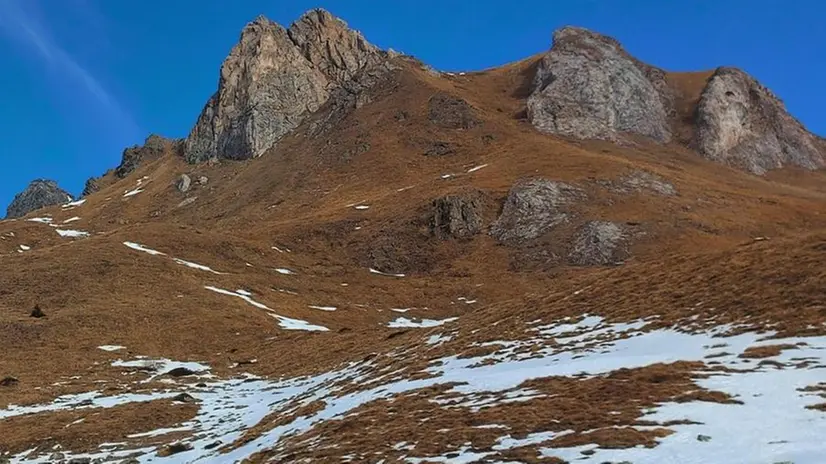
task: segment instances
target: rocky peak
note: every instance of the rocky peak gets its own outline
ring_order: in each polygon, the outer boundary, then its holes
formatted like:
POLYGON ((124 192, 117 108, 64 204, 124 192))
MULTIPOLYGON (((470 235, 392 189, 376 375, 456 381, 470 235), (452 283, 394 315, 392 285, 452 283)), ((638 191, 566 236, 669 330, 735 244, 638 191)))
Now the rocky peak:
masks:
POLYGON ((674 113, 672 96, 663 71, 640 62, 629 55, 615 39, 578 27, 565 27, 554 32, 552 49, 539 61, 534 82, 534 89, 527 102, 528 117, 532 124, 543 132, 585 139, 615 139, 619 133, 634 133, 665 143, 671 139, 670 119, 674 113))
POLYGON ((788 114, 782 101, 760 83, 743 71, 735 68, 721 67, 712 75, 701 95, 696 114, 695 146, 702 155, 712 160, 722 162, 756 174, 763 174, 768 170, 790 165, 811 169, 822 167, 826 164, 826 151, 818 137, 808 132, 800 122, 788 114))
POLYGON ((52 180, 42 179, 36 179, 29 184, 26 189, 16 195, 7 209, 6 218, 15 218, 22 217, 31 212, 44 207, 67 203, 73 201, 73 197, 67 192, 60 188, 56 182, 52 180))
POLYGON ((312 10, 301 17, 288 30, 261 15, 243 29, 239 42, 232 50, 222 65, 218 90, 210 99, 185 143, 184 156, 188 162, 200 162, 215 158, 246 159, 260 156, 324 104, 335 90, 347 84, 361 70, 383 60, 384 54, 364 40, 360 34, 348 28, 346 24, 323 10, 312 10))
POLYGON ((176 152, 181 142, 180 140, 171 139, 154 134, 151 134, 146 138, 143 146, 134 146, 125 149, 122 156, 122 160, 120 164, 115 170, 115 175, 119 178, 124 178, 136 169, 142 162, 157 159, 168 151, 176 152))
POLYGON ((322 9, 314 9, 306 13, 291 26, 288 32, 291 39, 299 49, 304 57, 323 73, 332 82, 340 84, 353 78, 360 70, 381 60, 384 55, 379 49, 367 42, 361 34, 357 31, 350 29, 347 23, 322 9))

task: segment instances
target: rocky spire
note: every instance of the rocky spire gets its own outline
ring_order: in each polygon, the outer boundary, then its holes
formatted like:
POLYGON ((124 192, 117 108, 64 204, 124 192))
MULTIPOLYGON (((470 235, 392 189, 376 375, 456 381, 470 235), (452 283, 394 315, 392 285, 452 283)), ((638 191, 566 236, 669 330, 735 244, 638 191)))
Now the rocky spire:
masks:
POLYGON ((722 162, 760 175, 771 169, 791 165, 811 169, 822 167, 826 164, 826 150, 818 138, 806 130, 800 122, 788 114, 783 103, 767 89, 746 73, 738 69, 723 67, 717 69, 708 82, 701 96, 696 115, 695 146, 702 155, 712 160, 722 162))
POLYGON ((36 179, 29 184, 26 189, 16 195, 7 209, 6 218, 15 218, 22 217, 31 212, 44 207, 67 203, 73 201, 73 197, 68 193, 60 188, 54 180, 36 179))
POLYGON ((261 16, 243 28, 239 42, 223 63, 217 92, 210 99, 185 143, 184 156, 188 162, 200 162, 216 158, 247 159, 260 156, 326 102, 333 90, 360 70, 378 60, 383 54, 340 20, 323 10, 313 10, 301 17, 289 30, 261 16))
POLYGON ((662 71, 640 62, 629 55, 616 40, 581 28, 565 27, 554 32, 552 49, 543 57, 538 66, 533 91, 527 102, 528 116, 533 125, 544 132, 580 138, 614 139, 618 133, 626 132, 640 134, 664 143, 671 139, 670 117, 674 113, 673 101, 662 71))

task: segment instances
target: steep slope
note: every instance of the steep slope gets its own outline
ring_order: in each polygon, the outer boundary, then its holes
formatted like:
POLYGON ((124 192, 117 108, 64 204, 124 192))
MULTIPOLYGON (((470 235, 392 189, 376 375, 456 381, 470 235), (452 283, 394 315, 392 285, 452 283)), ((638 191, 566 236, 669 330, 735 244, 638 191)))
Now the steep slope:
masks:
MULTIPOLYGON (((538 131, 526 117, 541 56, 491 70, 455 75, 435 72, 410 57, 384 56, 375 64, 356 51, 370 46, 322 12, 312 11, 286 30, 261 18, 249 25, 233 54, 253 69, 285 51, 271 47, 288 41, 315 76, 342 84, 259 154, 240 160, 216 147, 202 164, 170 149, 155 157, 144 157, 121 179, 113 173, 81 202, 51 207, 17 221, 0 221, 0 337, 7 345, 0 363, 0 451, 15 462, 85 458, 137 462, 477 462, 735 461, 810 462, 823 451, 822 372, 826 332, 823 254, 826 241, 826 173, 782 168, 763 178, 706 159, 684 145, 695 134, 692 118, 709 75, 666 74, 675 105, 668 127, 673 143, 618 134, 612 141, 563 138, 538 131), (758 428, 771 416, 773 432, 758 428), (46 316, 30 317, 36 304, 46 316)), ((230 127, 245 117, 224 115, 230 127)), ((240 95, 254 88, 238 79, 240 95)))
POLYGON ((16 195, 8 207, 6 214, 6 219, 22 217, 33 211, 49 206, 67 203, 73 200, 72 196, 58 186, 55 181, 43 179, 36 179, 29 184, 23 191, 16 195))

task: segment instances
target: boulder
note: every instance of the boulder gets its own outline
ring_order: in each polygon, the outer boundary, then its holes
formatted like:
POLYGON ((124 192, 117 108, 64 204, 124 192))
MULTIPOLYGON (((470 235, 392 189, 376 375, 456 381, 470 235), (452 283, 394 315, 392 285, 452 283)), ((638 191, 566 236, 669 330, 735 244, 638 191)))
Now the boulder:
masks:
POLYGON ((542 178, 532 178, 518 181, 511 189, 503 207, 501 214, 491 227, 490 235, 500 242, 508 244, 518 245, 538 238, 555 227, 566 222, 571 217, 567 207, 583 197, 584 193, 571 185, 542 178))
POLYGON ((572 247, 568 255, 568 259, 571 264, 579 266, 598 266, 616 264, 624 260, 627 256, 625 245, 626 237, 622 227, 616 223, 605 221, 589 221, 577 233, 574 239, 572 247))
POLYGON ((749 75, 738 69, 723 67, 717 69, 708 82, 700 97, 696 113, 695 147, 705 158, 724 163, 757 174, 763 174, 769 170, 786 166, 796 166, 808 169, 815 169, 826 165, 826 152, 817 137, 806 130, 804 126, 787 112, 782 101, 749 75))
POLYGON ((73 197, 67 192, 59 187, 55 181, 43 179, 36 179, 29 184, 26 189, 16 195, 8 207, 7 210, 6 218, 15 218, 22 217, 29 213, 38 209, 50 206, 58 205, 73 201, 73 197))
POLYGON ((663 71, 640 62, 629 55, 616 40, 581 28, 565 27, 553 33, 553 46, 539 62, 533 84, 533 90, 527 101, 528 120, 542 132, 584 139, 601 139, 612 140, 622 133, 632 133, 642 135, 664 143, 671 139, 670 119, 676 114, 672 96, 663 71))
POLYGON ((243 29, 239 42, 232 50, 222 65, 217 92, 209 100, 184 145, 184 158, 192 164, 219 158, 242 160, 260 156, 322 106, 336 89, 344 87, 366 68, 383 60, 385 55, 363 39, 359 33, 348 28, 346 24, 323 10, 312 10, 304 15, 288 30, 262 16, 250 23, 243 29))
POLYGON ((483 227, 482 197, 478 191, 462 194, 450 195, 434 200, 432 204, 432 213, 429 226, 431 234, 441 239, 468 239, 480 233, 483 227))
POLYGON ((191 185, 191 178, 186 174, 182 174, 178 179, 175 184, 177 189, 182 193, 186 193, 190 189, 191 185))

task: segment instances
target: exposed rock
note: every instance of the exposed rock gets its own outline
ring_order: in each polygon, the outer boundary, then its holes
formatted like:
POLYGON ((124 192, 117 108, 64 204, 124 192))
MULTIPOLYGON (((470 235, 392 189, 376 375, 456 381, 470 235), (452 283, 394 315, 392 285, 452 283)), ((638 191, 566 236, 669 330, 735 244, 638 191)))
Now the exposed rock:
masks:
POLYGON ((36 179, 29 184, 26 189, 16 195, 8 207, 6 215, 6 219, 22 217, 31 212, 41 208, 67 203, 73 200, 72 196, 68 193, 60 188, 55 181, 43 179, 36 179))
POLYGON ((323 73, 329 81, 340 85, 354 78, 362 69, 376 65, 384 59, 383 54, 374 46, 366 41, 360 33, 349 28, 345 22, 322 9, 315 9, 306 13, 291 26, 288 32, 290 37, 301 53, 312 65, 323 73))
POLYGON ((30 317, 36 318, 40 318, 45 317, 45 314, 37 304, 33 309, 30 314, 30 317))
POLYGON ((100 182, 100 178, 94 177, 90 177, 86 182, 83 190, 80 197, 85 197, 100 190, 101 189, 100 182))
POLYGON ((430 220, 430 231, 432 235, 442 239, 456 238, 461 239, 467 239, 481 232, 483 226, 482 201, 480 192, 472 192, 463 194, 450 195, 434 200, 432 204, 433 214, 430 220))
POLYGON ((75 458, 71 458, 67 463, 68 464, 91 464, 92 460, 91 458, 83 457, 79 457, 75 458))
POLYGON ((570 185, 541 178, 520 180, 512 187, 506 200, 500 217, 492 225, 490 233, 494 238, 501 242, 511 244, 520 244, 537 238, 550 230, 554 227, 567 221, 570 215, 566 207, 584 196, 580 190, 570 185))
POLYGON ((190 190, 191 182, 191 178, 186 174, 182 174, 175 183, 176 187, 180 192, 184 193, 190 190))
POLYGON ((473 108, 464 100, 460 98, 444 92, 439 92, 431 97, 428 102, 428 111, 430 121, 442 127, 453 129, 468 129, 477 126, 481 121, 475 116, 473 108))
POLYGON ((50 461, 57 462, 65 459, 65 455, 62 453, 57 452, 52 454, 51 454, 49 458, 50 461))
POLYGON ((192 445, 188 443, 173 443, 175 444, 170 444, 163 447, 157 452, 157 457, 166 457, 194 449, 192 445))
POLYGON ((348 28, 345 23, 322 10, 312 10, 297 20, 289 30, 263 17, 259 17, 245 27, 237 44, 223 63, 217 92, 210 99, 186 141, 184 152, 185 159, 192 163, 221 158, 241 160, 260 156, 326 102, 336 90, 344 88, 367 68, 383 60, 384 54, 364 40, 360 34, 348 28))
POLYGON ((198 179, 198 184, 202 186, 206 185, 207 184, 209 180, 207 176, 199 176, 198 179))
POLYGON ((648 172, 636 170, 620 179, 618 185, 614 188, 620 192, 625 193, 633 191, 640 192, 638 191, 648 190, 663 196, 673 196, 677 194, 676 188, 664 179, 658 176, 648 172))
POLYGON ((527 102, 528 118, 535 127, 543 132, 585 139, 614 139, 622 132, 639 134, 666 143, 671 139, 670 119, 675 112, 671 95, 663 71, 644 64, 630 56, 616 40, 581 28, 566 27, 556 31, 553 36, 553 47, 539 62, 534 82, 534 89, 527 102))
POLYGON ((429 146, 424 153, 427 156, 443 156, 455 153, 455 151, 449 143, 441 141, 433 141, 429 146))
POLYGON ((757 174, 762 174, 771 169, 792 165, 808 169, 814 169, 826 165, 826 151, 820 147, 818 138, 806 130, 799 121, 788 114, 783 103, 767 89, 741 70, 723 67, 716 70, 708 82, 701 96, 696 113, 695 143, 699 152, 708 159, 721 162, 757 174))
POLYGON ((624 260, 627 256, 627 251, 625 247, 625 236, 622 227, 612 222, 602 221, 592 221, 585 224, 578 232, 568 256, 569 261, 574 265, 583 266, 595 266, 616 264, 624 260))
POLYGON ((0 387, 10 387, 15 386, 19 384, 19 380, 15 377, 11 376, 7 376, 0 380, 0 387))
POLYGON ((124 178, 136 169, 143 162, 157 159, 164 155, 167 151, 172 152, 178 151, 181 141, 167 138, 152 134, 145 141, 143 146, 134 146, 124 150, 121 163, 115 170, 115 175, 119 178, 124 178))
POLYGON ((198 401, 197 399, 190 395, 186 393, 181 393, 171 398, 173 399, 171 400, 173 401, 185 403, 194 403, 198 401))
POLYGON ((190 376, 198 373, 188 368, 182 367, 174 368, 165 374, 171 377, 179 377, 190 376))

